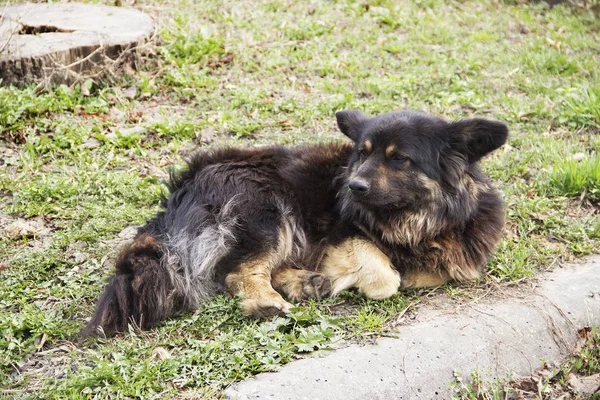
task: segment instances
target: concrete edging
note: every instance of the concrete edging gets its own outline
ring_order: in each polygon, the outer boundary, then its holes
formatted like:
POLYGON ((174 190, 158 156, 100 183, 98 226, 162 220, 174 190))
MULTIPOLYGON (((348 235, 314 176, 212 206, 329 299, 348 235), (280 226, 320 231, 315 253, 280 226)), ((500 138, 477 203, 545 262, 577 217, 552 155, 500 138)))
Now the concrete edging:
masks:
POLYGON ((262 374, 235 385, 226 393, 230 398, 247 399, 308 399, 312 400, 393 399, 448 399, 452 396, 450 384, 455 370, 467 378, 474 369, 484 378, 527 375, 540 366, 542 361, 559 361, 567 356, 577 341, 577 330, 585 326, 600 325, 600 258, 596 257, 581 265, 567 265, 543 276, 536 288, 520 297, 464 305, 457 309, 448 304, 434 310, 423 307, 414 323, 398 328, 398 338, 382 338, 374 345, 361 346, 353 345, 321 358, 308 358, 285 365, 279 372, 262 374))

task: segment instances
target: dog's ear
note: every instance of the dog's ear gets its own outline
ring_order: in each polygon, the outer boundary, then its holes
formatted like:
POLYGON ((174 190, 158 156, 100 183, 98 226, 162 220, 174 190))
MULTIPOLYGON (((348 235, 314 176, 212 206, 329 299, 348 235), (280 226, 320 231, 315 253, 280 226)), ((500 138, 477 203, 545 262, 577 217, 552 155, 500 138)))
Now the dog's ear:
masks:
POLYGON ((451 146, 456 150, 466 155, 469 162, 473 163, 478 161, 484 156, 503 145, 507 141, 508 135, 508 129, 507 125, 501 122, 487 120, 479 118, 473 118, 460 121, 450 124, 451 136, 451 146))
POLYGON ((358 139, 359 125, 370 118, 361 112, 357 110, 346 110, 337 112, 336 115, 338 126, 342 133, 343 133, 352 140, 355 141, 358 139))

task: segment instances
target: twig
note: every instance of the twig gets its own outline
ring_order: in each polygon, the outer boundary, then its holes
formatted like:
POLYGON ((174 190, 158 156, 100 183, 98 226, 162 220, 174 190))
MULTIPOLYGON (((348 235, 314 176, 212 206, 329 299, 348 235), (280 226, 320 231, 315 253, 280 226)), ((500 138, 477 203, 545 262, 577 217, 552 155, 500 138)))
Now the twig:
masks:
POLYGON ((85 57, 72 63, 68 65, 61 65, 57 63, 54 64, 58 65, 55 67, 60 70, 63 69, 70 69, 73 67, 83 63, 87 61, 97 54, 98 53, 105 49, 105 47, 101 42, 99 46, 99 47, 95 49, 95 50, 85 57))
POLYGON ((260 47, 265 48, 278 47, 282 47, 309 42, 305 39, 300 39, 302 40, 296 40, 284 42, 274 42, 270 41, 264 42, 252 43, 248 44, 248 47, 260 47))
POLYGON ((12 30, 11 33, 4 43, 0 46, 0 53, 1 53, 5 50, 16 31, 17 30, 12 30))
POLYGON ((2 389, 2 392, 0 392, 4 394, 13 393, 17 393, 26 392, 26 389, 2 389))

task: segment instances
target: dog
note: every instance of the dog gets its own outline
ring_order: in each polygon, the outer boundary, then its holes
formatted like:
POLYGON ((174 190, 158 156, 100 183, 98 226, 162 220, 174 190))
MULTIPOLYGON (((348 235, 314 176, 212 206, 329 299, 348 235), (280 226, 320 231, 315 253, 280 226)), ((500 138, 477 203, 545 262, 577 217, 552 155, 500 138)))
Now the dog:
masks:
POLYGON ((225 291, 241 298, 241 308, 245 314, 264 317, 287 313, 292 306, 290 302, 335 295, 346 289, 355 288, 371 299, 386 299, 403 289, 440 285, 448 281, 464 282, 480 279, 504 229, 504 203, 478 164, 481 158, 503 145, 509 136, 507 126, 501 122, 475 118, 449 123, 438 117, 416 111, 400 111, 369 118, 360 111, 350 110, 336 113, 338 127, 351 141, 292 148, 273 146, 254 148, 226 148, 196 153, 189 160, 184 171, 170 174, 169 195, 162 199, 163 211, 147 222, 117 259, 115 272, 98 302, 96 312, 82 332, 87 336, 102 331, 106 334, 127 330, 129 323, 145 330, 180 312, 193 310, 214 293, 225 291))

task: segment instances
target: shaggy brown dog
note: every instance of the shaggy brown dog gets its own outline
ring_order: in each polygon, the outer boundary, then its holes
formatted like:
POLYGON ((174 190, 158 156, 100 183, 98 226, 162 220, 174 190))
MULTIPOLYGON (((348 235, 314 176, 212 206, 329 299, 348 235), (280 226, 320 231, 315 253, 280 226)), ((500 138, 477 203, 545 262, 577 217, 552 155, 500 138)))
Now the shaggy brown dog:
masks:
POLYGON ((291 306, 283 297, 293 301, 336 294, 345 289, 356 288, 370 298, 383 300, 403 288, 438 285, 449 280, 464 281, 478 279, 501 236, 504 224, 502 201, 477 163, 481 158, 505 143, 509 131, 503 123, 479 119, 469 119, 453 123, 422 113, 407 111, 390 113, 371 118, 355 110, 336 113, 339 128, 353 142, 293 148, 275 146, 248 149, 230 148, 198 153, 190 158, 187 170, 170 177, 170 197, 163 199, 164 210, 146 224, 118 259, 115 273, 100 299, 95 314, 83 332, 91 335, 101 328, 106 333, 125 330, 130 322, 146 329, 179 311, 192 310, 213 293, 224 290, 241 297, 243 310, 248 314, 266 316, 287 312, 291 306))

